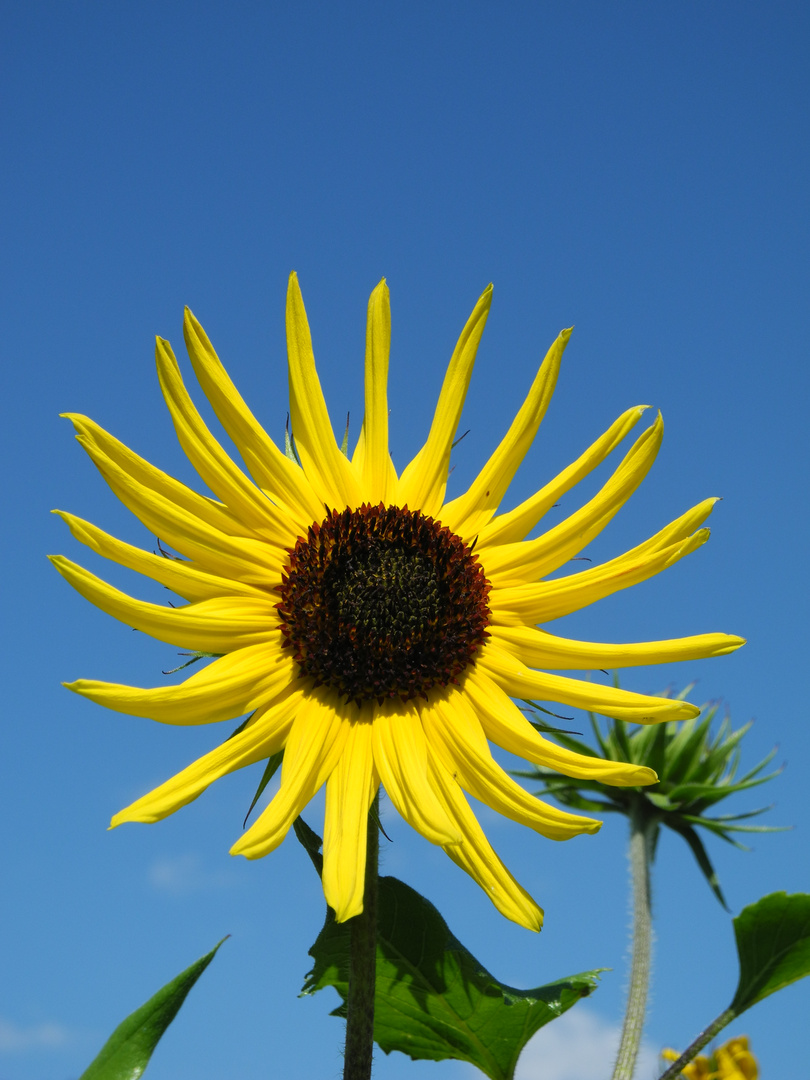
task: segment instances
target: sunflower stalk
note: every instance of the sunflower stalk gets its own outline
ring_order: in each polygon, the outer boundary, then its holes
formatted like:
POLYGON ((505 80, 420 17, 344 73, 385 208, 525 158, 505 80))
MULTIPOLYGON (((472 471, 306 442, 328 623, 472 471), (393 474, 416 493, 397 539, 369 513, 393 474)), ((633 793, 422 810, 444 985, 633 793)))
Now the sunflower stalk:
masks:
POLYGON ((378 804, 380 796, 376 796, 369 813, 367 827, 367 846, 363 911, 349 921, 351 931, 349 983, 348 987, 346 1035, 343 1080, 369 1080, 371 1075, 374 1037, 374 1016, 376 969, 379 828, 378 804))
POLYGON ((630 834, 629 853, 633 900, 632 952, 630 984, 619 1049, 611 1080, 632 1080, 644 1028, 651 970, 652 935, 651 866, 658 824, 654 817, 647 812, 639 799, 630 816, 630 834))
POLYGON ((698 1036, 673 1064, 662 1074, 659 1080, 674 1080, 681 1076, 683 1070, 709 1042, 713 1040, 717 1034, 733 1020, 738 1013, 730 1007, 725 1010, 702 1032, 698 1036))

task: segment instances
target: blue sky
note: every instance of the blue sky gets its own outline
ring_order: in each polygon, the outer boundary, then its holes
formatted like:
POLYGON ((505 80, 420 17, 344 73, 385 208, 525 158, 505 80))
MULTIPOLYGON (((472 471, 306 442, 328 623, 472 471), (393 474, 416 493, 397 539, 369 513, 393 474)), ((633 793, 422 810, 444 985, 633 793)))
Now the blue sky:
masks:
MULTIPOLYGON (((192 482, 158 391, 152 357, 155 332, 182 348, 182 305, 194 309, 256 414, 281 439, 287 410, 283 308, 288 271, 298 270, 333 422, 361 417, 365 301, 382 275, 392 290, 392 453, 400 468, 421 443, 454 341, 481 290, 493 280, 496 294, 472 385, 452 482, 460 491, 503 433, 558 329, 576 324, 554 402, 509 498, 519 501, 581 452, 624 408, 645 402, 663 410, 667 435, 647 481, 588 554, 600 559, 619 554, 707 495, 721 495, 710 544, 659 578, 571 618, 560 631, 592 640, 634 641, 723 629, 750 639, 741 653, 715 661, 625 672, 624 686, 650 692, 698 679, 692 700, 724 699, 736 724, 756 718, 744 755, 752 765, 777 743, 785 774, 763 791, 738 798, 737 810, 777 801, 771 820, 796 830, 755 841, 753 854, 709 844, 733 911, 773 890, 808 891, 807 581, 808 8, 798 3, 440 5, 139 3, 4 4, 0 65, 3 107, 2 377, 6 416, 1 432, 8 513, 3 533, 6 688, 2 832, 4 860, 0 1080, 66 1080, 80 1073, 112 1026, 170 977, 231 932, 150 1065, 151 1079, 339 1075, 341 1027, 329 998, 297 999, 324 908, 315 877, 293 838, 259 864, 228 857, 258 777, 237 773, 166 823, 105 831, 111 814, 215 744, 219 732, 170 728, 106 712, 63 691, 59 681, 84 676, 156 686, 175 652, 115 623, 72 593, 44 559, 59 551, 99 569, 48 510, 65 508, 147 548, 153 542, 107 490, 57 414, 83 411, 162 468, 192 482)), ((625 827, 609 820, 601 834, 557 846, 483 812, 496 847, 547 911, 539 939, 505 922, 451 863, 390 815, 383 867, 428 894, 466 945, 503 980, 526 987, 594 966, 614 968, 570 1031, 591 1055, 561 1063, 559 1038, 529 1055, 521 1079, 582 1080, 607 1075, 598 1059, 622 1013, 627 922, 625 827)), ((655 873, 657 940, 649 1046, 684 1044, 729 1002, 736 980, 731 926, 680 843, 664 837, 655 873)), ((751 1034, 765 1080, 801 1069, 810 983, 756 1007, 734 1028, 751 1034)), ((378 1061, 378 1078, 470 1078, 465 1066, 414 1064, 397 1055, 378 1061)), ((149 599, 149 587, 106 567, 109 579, 149 599)))

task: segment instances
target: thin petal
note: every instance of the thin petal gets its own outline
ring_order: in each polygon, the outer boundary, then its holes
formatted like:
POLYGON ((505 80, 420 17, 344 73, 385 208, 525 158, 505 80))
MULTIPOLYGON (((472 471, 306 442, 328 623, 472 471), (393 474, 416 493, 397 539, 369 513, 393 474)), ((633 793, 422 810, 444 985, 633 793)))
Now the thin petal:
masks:
POLYGON ((654 783, 659 779, 653 770, 643 766, 606 760, 599 757, 579 754, 559 746, 540 735, 506 694, 481 668, 475 668, 464 682, 464 688, 479 718, 487 738, 509 752, 540 766, 551 768, 567 776, 596 780, 612 786, 639 786, 654 783))
POLYGON ((581 550, 604 528, 627 501, 645 477, 657 455, 663 433, 663 423, 659 414, 657 421, 638 438, 613 475, 596 495, 579 510, 535 540, 493 547, 479 542, 477 549, 489 580, 498 587, 530 582, 552 572, 581 550))
POLYGON ((283 692, 288 685, 298 682, 296 668, 290 656, 274 643, 250 646, 217 659, 179 684, 148 689, 85 679, 63 684, 69 689, 101 705, 125 714, 145 717, 165 724, 182 725, 208 724, 235 718, 267 704, 283 692))
POLYGON ((708 540, 710 533, 709 529, 703 529, 662 549, 650 551, 640 556, 636 555, 638 548, 606 563, 569 576, 526 585, 491 590, 489 599, 493 623, 500 625, 521 625, 547 622, 581 609, 618 591, 640 583, 673 565, 682 558, 696 550, 708 540))
POLYGON ((481 530, 479 542, 487 544, 506 544, 522 540, 552 506, 568 491, 600 464, 640 419, 647 406, 637 406, 624 412, 600 438, 593 443, 580 457, 534 495, 509 512, 499 515, 481 530))
POLYGON ((375 710, 372 733, 374 760, 382 785, 400 815, 417 831, 432 843, 440 845, 458 843, 462 837, 441 806, 429 781, 427 769, 427 748, 420 715, 415 705, 397 700, 386 702, 375 710))
POLYGON ((132 627, 162 641, 195 651, 217 653, 227 653, 269 640, 278 633, 277 613, 271 600, 245 597, 220 597, 176 608, 167 608, 134 599, 62 556, 51 556, 50 560, 63 577, 83 596, 102 610, 132 627))
POLYGON ((342 705, 335 694, 321 689, 308 692, 302 700, 286 744, 279 791, 257 820, 231 848, 231 854, 241 854, 250 859, 260 858, 273 850, 282 842, 293 822, 331 775, 343 752, 353 724, 358 718, 359 710, 353 705, 342 705))
POLYGON ((557 703, 640 724, 660 723, 665 721, 689 719, 699 715, 700 709, 688 702, 638 694, 612 687, 531 670, 490 638, 475 661, 509 697, 557 703))
POLYGON ((102 556, 152 579, 189 601, 199 601, 225 595, 267 598, 268 592, 238 579, 222 577, 208 573, 186 561, 145 551, 111 536, 87 521, 65 512, 56 510, 51 511, 65 521, 74 537, 102 556))
MULTIPOLYGON (((142 483, 110 457, 89 437, 79 434, 77 440, 87 452, 115 494, 153 534, 196 562, 205 570, 221 576, 232 577, 272 587, 278 584, 286 558, 284 550, 261 540, 243 535, 246 530, 223 532, 209 520, 219 515, 222 523, 228 528, 227 511, 210 500, 203 500, 214 512, 199 516, 172 494, 164 494, 142 483)), ((197 507, 204 513, 206 507, 197 507)))
POLYGON ((457 783, 434 754, 429 752, 429 771, 433 789, 448 815, 456 824, 462 836, 462 843, 444 846, 445 853, 478 883, 494 905, 505 917, 530 930, 539 931, 543 923, 543 911, 511 874, 494 851, 457 783))
POLYGON ((186 391, 177 361, 168 342, 158 337, 156 345, 156 362, 159 380, 181 446, 201 478, 234 515, 247 524, 257 534, 282 547, 292 546, 299 531, 284 510, 271 503, 267 496, 247 478, 209 431, 186 391))
POLYGON ((390 456, 388 442, 388 411, 387 388, 391 332, 390 295, 384 278, 373 291, 368 304, 365 371, 365 412, 361 438, 353 460, 361 472, 364 497, 374 504, 381 502, 388 504, 395 490, 397 478, 390 456))
POLYGON ((297 277, 293 272, 289 279, 286 316, 290 403, 294 440, 305 472, 311 483, 331 509, 359 506, 362 501, 361 490, 352 465, 337 445, 316 369, 309 327, 297 277))
POLYGON ((371 716, 353 724, 342 755, 326 784, 326 799, 324 837, 323 888, 327 903, 333 908, 337 922, 342 922, 363 912, 369 809, 379 786, 379 778, 374 767, 371 716))
POLYGON ((195 799, 215 781, 223 776, 268 757, 282 748, 292 725, 301 697, 301 691, 290 692, 287 696, 253 719, 250 725, 152 791, 116 814, 112 819, 111 828, 126 822, 152 823, 161 820, 195 799))
POLYGON ((106 472, 101 467, 100 462, 114 466, 117 471, 124 473, 139 487, 172 504, 217 530, 227 535, 249 537, 256 535, 247 524, 242 522, 225 507, 210 498, 200 495, 186 485, 153 466, 88 418, 79 414, 64 413, 60 416, 70 420, 74 427, 76 438, 109 482, 106 472))
POLYGON ((442 523, 464 538, 473 538, 486 526, 497 509, 517 469, 533 441, 550 402, 556 385, 563 353, 572 331, 567 329, 561 332, 548 351, 525 400, 503 440, 466 493, 443 507, 441 513, 442 523))
POLYGON ((492 627, 492 637, 529 667, 559 670, 595 670, 665 663, 714 657, 729 654, 745 644, 745 638, 719 633, 711 633, 667 640, 626 644, 582 642, 556 636, 536 627, 511 626, 507 627, 492 627))
POLYGON ((225 370, 203 329, 190 310, 185 308, 184 337, 191 362, 198 380, 224 429, 237 447, 253 477, 278 505, 282 506, 301 527, 306 528, 312 521, 321 519, 323 509, 322 502, 310 484, 300 465, 286 456, 267 434, 247 406, 225 370))
POLYGON ((421 510, 428 515, 436 516, 441 508, 445 491, 451 450, 467 391, 477 350, 484 328, 491 303, 492 289, 490 284, 479 299, 457 343, 445 376, 427 441, 401 475, 397 489, 397 505, 421 510))
POLYGON ((466 791, 501 814, 551 839, 562 840, 584 832, 595 833, 601 826, 601 822, 590 818, 574 815, 544 803, 524 790, 494 761, 486 745, 482 745, 471 729, 481 726, 463 694, 456 692, 448 698, 438 698, 422 711, 426 734, 431 748, 443 765, 466 791))

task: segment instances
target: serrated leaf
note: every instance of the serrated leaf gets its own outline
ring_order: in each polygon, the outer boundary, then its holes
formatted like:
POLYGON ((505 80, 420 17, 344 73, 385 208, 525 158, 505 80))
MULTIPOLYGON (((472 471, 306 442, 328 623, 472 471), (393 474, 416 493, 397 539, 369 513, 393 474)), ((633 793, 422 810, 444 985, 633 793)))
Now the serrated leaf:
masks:
POLYGON ((79 1080, 137 1080, 143 1073, 158 1042, 178 1012, 190 990, 211 961, 225 939, 223 938, 209 953, 202 957, 167 984, 143 1005, 125 1019, 114 1031, 91 1064, 82 1074, 79 1080))
MULTIPOLYGON (((426 899, 396 878, 384 877, 379 880, 377 970, 374 1039, 386 1054, 396 1049, 415 1059, 436 1060, 453 1059, 470 1062, 493 1080, 511 1080, 520 1053, 531 1035, 595 989, 598 971, 588 972, 526 991, 504 985, 489 973, 452 934, 439 912, 426 899)), ((336 924, 330 912, 324 927, 309 954, 316 960, 303 991, 310 994, 326 986, 334 986, 345 1002, 348 985, 350 931, 347 924, 336 924)), ((345 1006, 335 1010, 335 1015, 345 1015, 345 1006)))
POLYGON ((733 921, 740 964, 740 979, 731 1007, 737 1014, 793 982, 810 974, 810 894, 799 893, 791 895, 781 892, 766 896, 744 909, 733 921))

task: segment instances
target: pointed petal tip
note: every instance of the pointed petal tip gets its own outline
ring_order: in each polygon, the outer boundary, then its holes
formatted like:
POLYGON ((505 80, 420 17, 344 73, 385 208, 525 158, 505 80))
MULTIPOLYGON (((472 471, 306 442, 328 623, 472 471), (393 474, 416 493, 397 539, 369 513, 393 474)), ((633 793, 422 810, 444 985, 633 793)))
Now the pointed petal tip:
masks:
POLYGON ((363 910, 363 904, 362 899, 356 902, 342 905, 338 908, 334 908, 335 921, 338 923, 343 923, 356 916, 362 914, 363 910))
POLYGON ((639 765, 637 772, 636 780, 637 786, 647 786, 657 783, 659 780, 658 774, 653 769, 639 765))

